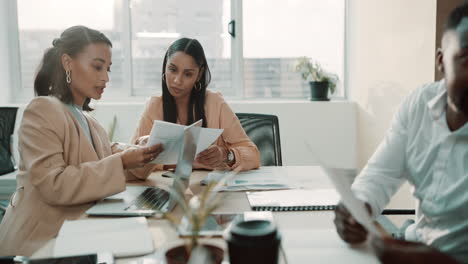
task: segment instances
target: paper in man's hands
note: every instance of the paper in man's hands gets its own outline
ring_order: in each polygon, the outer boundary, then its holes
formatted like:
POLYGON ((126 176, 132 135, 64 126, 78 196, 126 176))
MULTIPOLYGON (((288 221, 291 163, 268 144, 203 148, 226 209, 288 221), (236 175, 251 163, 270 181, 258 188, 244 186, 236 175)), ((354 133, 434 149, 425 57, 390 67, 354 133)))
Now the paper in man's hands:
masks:
POLYGON ((384 235, 381 230, 375 225, 374 221, 369 214, 367 210, 364 202, 356 198, 356 197, 352 191, 350 185, 347 180, 347 174, 345 170, 329 168, 323 168, 334 185, 341 197, 341 201, 356 220, 358 222, 363 226, 373 235, 380 238, 384 235))
MULTIPOLYGON (((183 143, 184 131, 190 127, 195 126, 201 126, 203 120, 199 120, 191 125, 187 126, 172 123, 158 120, 155 120, 146 146, 152 146, 161 142, 164 150, 150 163, 168 165, 177 163, 179 153, 183 143)), ((196 141, 197 148, 196 152, 197 154, 207 148, 221 135, 224 130, 222 129, 201 128, 200 134, 197 143, 196 141)))

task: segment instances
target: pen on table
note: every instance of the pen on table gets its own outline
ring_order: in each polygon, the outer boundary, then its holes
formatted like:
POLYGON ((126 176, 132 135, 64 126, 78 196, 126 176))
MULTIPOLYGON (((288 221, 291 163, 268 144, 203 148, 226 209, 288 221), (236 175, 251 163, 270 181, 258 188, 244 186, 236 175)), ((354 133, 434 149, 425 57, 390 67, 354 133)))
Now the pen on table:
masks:
POLYGON ((244 183, 248 183, 248 181, 246 180, 235 180, 234 182, 235 184, 244 183))
POLYGON ((245 183, 257 184, 268 183, 274 182, 273 183, 278 182, 275 180, 266 179, 262 180, 255 180, 251 181, 247 180, 234 180, 235 185, 236 184, 245 183))
POLYGON ((22 256, 0 256, 0 264, 8 264, 25 263, 29 260, 29 258, 22 256))

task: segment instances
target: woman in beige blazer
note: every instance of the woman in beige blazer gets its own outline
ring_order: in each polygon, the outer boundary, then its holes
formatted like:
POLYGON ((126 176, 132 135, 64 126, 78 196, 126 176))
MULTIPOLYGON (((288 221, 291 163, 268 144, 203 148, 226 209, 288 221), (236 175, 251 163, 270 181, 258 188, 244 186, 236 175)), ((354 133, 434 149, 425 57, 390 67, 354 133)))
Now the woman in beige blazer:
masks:
POLYGON ((77 219, 97 200, 124 190, 127 179, 136 179, 134 174, 144 178, 154 168, 149 165, 139 169, 138 173, 132 170, 143 166, 156 157, 161 150, 160 144, 150 148, 143 147, 123 149, 116 144, 111 146, 105 130, 85 111, 91 111, 89 104, 91 98, 96 100, 100 99, 108 80, 108 73, 111 63, 111 43, 108 38, 98 31, 81 26, 75 26, 64 31, 59 38, 53 41, 53 46, 45 52, 42 62, 35 80, 34 87, 37 97, 32 100, 25 110, 19 131, 19 152, 21 157, 17 177, 17 190, 13 196, 0 227, 0 255, 23 255, 30 256, 46 242, 56 236, 64 220, 77 219))
MULTIPOLYGON (((239 167, 243 170, 254 169, 260 167, 260 154, 255 144, 248 138, 237 117, 225 101, 221 94, 207 90, 211 75, 202 46, 196 39, 182 38, 177 40, 169 47, 164 59, 162 71, 162 96, 154 96, 150 98, 140 119, 138 127, 132 139, 132 143, 139 143, 150 133, 154 120, 162 120, 174 123, 188 125, 201 119, 203 120, 203 127, 224 129, 224 131, 214 144, 204 151, 198 154, 194 163, 194 168, 215 169, 233 169, 239 167)), ((163 165, 159 165, 157 169, 163 169, 163 165)))

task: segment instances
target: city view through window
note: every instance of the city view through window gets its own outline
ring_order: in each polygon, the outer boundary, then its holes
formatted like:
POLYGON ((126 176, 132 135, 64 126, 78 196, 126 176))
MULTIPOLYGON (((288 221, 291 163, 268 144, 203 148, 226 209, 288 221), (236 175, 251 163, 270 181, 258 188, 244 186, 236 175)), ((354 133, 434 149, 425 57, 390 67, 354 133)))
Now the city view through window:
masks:
POLYGON ((205 0, 199 1, 183 0, 175 1, 133 0, 129 1, 119 0, 83 0, 79 1, 59 0, 17 0, 22 85, 22 89, 15 95, 25 102, 33 97, 33 77, 45 49, 51 46, 52 41, 67 27, 80 24, 100 30, 110 38, 113 43, 113 61, 110 78, 104 101, 128 96, 143 97, 161 93, 162 62, 167 47, 175 40, 181 37, 197 38, 204 48, 212 74, 212 81, 208 89, 222 92, 228 98, 244 98, 303 99, 309 96, 308 85, 294 69, 298 58, 304 56, 310 57, 322 64, 324 68, 337 74, 340 79, 336 96, 343 96, 345 16, 345 0, 292 0, 288 1, 274 0, 253 0, 243 1, 242 18, 235 18, 231 16, 233 6, 230 0, 205 0), (232 38, 228 31, 228 24, 233 19, 242 19, 243 63, 244 73, 242 77, 243 87, 233 87, 233 58, 240 55, 231 50, 232 38))

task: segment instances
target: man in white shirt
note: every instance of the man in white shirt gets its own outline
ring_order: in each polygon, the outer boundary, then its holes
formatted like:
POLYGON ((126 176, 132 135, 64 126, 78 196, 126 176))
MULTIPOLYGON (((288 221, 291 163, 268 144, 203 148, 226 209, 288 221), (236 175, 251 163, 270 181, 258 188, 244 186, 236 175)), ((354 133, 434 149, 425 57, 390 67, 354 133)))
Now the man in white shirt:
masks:
MULTIPOLYGON (((414 188, 413 195, 417 198, 416 222, 406 230, 405 239, 418 242, 376 241, 374 245, 380 254, 381 260, 394 262, 399 260, 415 262, 420 260, 429 263, 439 262, 443 259, 468 262, 468 2, 452 11, 447 21, 442 41, 442 46, 437 53, 437 64, 440 71, 444 73, 444 80, 424 86, 416 90, 405 99, 395 116, 390 129, 380 145, 352 186, 356 196, 367 203, 369 211, 375 216, 380 213, 403 182, 407 180, 414 188)), ((335 224, 342 239, 351 244, 363 242, 367 237, 367 231, 353 219, 344 206, 338 205, 336 212, 335 224)))

